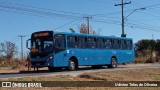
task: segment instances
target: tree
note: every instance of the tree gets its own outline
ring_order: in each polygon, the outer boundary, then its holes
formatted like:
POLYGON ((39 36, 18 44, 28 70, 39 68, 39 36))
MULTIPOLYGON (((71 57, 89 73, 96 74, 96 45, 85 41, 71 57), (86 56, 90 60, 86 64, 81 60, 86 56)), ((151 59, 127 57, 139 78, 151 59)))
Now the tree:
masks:
POLYGON ((156 51, 156 41, 154 40, 149 40, 149 44, 148 47, 151 52, 150 53, 151 57, 150 55, 150 58, 152 61, 153 57, 155 57, 156 55, 153 56, 153 51, 156 51))
POLYGON ((154 50, 156 50, 156 44, 157 44, 155 40, 149 40, 149 43, 148 48, 153 51, 154 50))
POLYGON ((97 34, 95 30, 92 29, 92 26, 89 31, 91 35, 92 34, 97 34))
POLYGON ((160 39, 159 39, 157 40, 156 41, 156 48, 157 52, 159 52, 160 54, 160 39))
POLYGON ((135 51, 136 56, 142 56, 143 54, 143 57, 150 57, 145 61, 148 62, 154 62, 154 60, 155 62, 157 55, 158 57, 157 52, 159 52, 160 42, 159 40, 155 41, 156 40, 152 40, 144 39, 146 40, 141 40, 139 41, 135 44, 136 48, 136 53, 135 51))
POLYGON ((88 26, 86 24, 82 23, 80 27, 80 33, 87 34, 88 34, 88 26))
POLYGON ((148 48, 148 43, 149 45, 148 40, 142 40, 138 41, 135 45, 137 47, 137 51, 141 51, 149 49, 148 48))
POLYGON ((2 55, 4 56, 8 59, 12 59, 14 55, 16 55, 18 52, 18 47, 15 45, 16 44, 9 41, 4 41, 6 42, 0 43, 0 50, 2 55))
POLYGON ((156 50, 156 48, 157 44, 156 46, 157 42, 154 40, 150 40, 144 39, 146 40, 142 40, 138 41, 135 45, 136 45, 138 51, 148 50, 146 49, 151 50, 153 50, 151 51, 156 50))
MULTIPOLYGON (((79 29, 80 33, 87 34, 88 34, 88 26, 86 24, 82 23, 80 27, 80 31, 79 29)), ((91 28, 90 27, 89 33, 92 34, 96 34, 96 31, 91 28)))

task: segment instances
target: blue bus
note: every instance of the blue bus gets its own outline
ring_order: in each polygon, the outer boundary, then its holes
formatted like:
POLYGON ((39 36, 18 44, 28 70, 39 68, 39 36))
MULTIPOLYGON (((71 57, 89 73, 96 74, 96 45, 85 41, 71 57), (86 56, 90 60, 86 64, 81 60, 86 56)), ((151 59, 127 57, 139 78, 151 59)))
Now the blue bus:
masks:
POLYGON ((31 39, 27 40, 27 47, 30 51, 30 61, 31 67, 37 68, 44 67, 48 67, 49 70, 52 71, 57 67, 64 67, 69 69, 67 70, 73 71, 78 69, 78 66, 90 66, 93 68, 99 68, 103 66, 106 66, 110 68, 116 68, 118 64, 130 62, 134 62, 134 48, 133 41, 131 38, 127 38, 111 36, 104 36, 92 34, 71 33, 64 32, 46 31, 38 31, 40 32, 35 32, 31 34, 31 39))

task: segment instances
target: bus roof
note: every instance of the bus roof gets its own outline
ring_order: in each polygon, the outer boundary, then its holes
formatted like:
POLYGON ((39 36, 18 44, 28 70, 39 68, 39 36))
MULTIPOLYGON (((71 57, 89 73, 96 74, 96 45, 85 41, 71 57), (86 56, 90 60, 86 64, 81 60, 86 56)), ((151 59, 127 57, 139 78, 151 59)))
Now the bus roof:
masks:
POLYGON ((101 37, 104 38, 102 37, 107 38, 111 38, 122 39, 126 39, 131 40, 132 38, 119 37, 113 36, 107 36, 94 34, 90 34, 76 33, 68 32, 64 32, 53 30, 47 30, 45 31, 40 31, 32 33, 32 34, 36 33, 47 32, 53 32, 53 34, 63 34, 70 35, 83 36, 88 36, 93 37, 91 36, 96 37, 101 37))
POLYGON ((112 36, 107 36, 94 34, 88 34, 78 33, 64 32, 54 32, 53 30, 54 34, 62 34, 71 35, 84 36, 91 36, 96 37, 100 37, 104 38, 102 37, 111 38, 124 39, 133 39, 131 38, 120 37, 112 36))

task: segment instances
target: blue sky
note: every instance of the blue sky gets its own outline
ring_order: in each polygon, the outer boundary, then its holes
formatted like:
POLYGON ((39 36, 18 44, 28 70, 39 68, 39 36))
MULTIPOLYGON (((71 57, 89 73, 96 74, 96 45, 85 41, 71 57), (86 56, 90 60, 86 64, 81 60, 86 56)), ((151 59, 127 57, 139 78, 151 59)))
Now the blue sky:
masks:
MULTIPOLYGON (((77 33, 81 23, 86 23, 86 19, 81 17, 86 16, 92 16, 92 19, 90 19, 90 27, 95 30, 100 31, 101 31, 100 34, 110 36, 110 35, 119 36, 121 35, 121 6, 115 6, 113 5, 121 3, 121 0, 0 0, 0 42, 8 41, 15 42, 19 49, 20 51, 20 39, 17 35, 25 35, 24 40, 24 49, 26 40, 30 38, 31 33, 38 31, 49 30, 58 30, 62 31, 69 32, 69 28, 75 29, 77 33), (47 14, 37 13, 34 11, 30 12, 17 10, 13 9, 18 7, 19 8, 34 10, 40 10, 44 12, 48 12, 47 14), (3 7, 8 7, 10 8, 5 8, 3 7)), ((132 13, 125 21, 125 32, 127 35, 127 37, 133 38, 135 43, 136 41, 143 39, 152 39, 154 34, 154 39, 160 39, 160 21, 159 23, 160 17, 160 4, 160 0, 125 0, 123 1, 127 2, 131 1, 131 4, 125 5, 124 10, 124 15, 126 16, 132 13), (133 11, 138 8, 142 8, 145 7, 147 8, 144 10, 136 10, 134 13, 133 11)))

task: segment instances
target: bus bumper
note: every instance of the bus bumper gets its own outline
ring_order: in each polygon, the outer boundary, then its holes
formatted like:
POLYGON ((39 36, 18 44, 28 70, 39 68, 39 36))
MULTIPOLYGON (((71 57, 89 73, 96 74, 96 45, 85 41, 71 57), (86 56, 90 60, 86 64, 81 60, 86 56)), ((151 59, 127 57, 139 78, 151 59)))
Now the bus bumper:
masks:
POLYGON ((31 61, 30 61, 32 69, 34 67, 42 68, 43 67, 49 67, 53 66, 53 57, 50 56, 50 57, 36 58, 31 58, 31 61))

